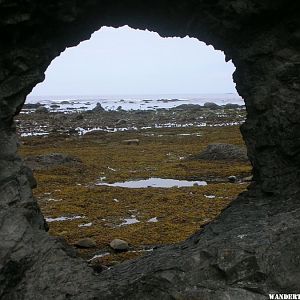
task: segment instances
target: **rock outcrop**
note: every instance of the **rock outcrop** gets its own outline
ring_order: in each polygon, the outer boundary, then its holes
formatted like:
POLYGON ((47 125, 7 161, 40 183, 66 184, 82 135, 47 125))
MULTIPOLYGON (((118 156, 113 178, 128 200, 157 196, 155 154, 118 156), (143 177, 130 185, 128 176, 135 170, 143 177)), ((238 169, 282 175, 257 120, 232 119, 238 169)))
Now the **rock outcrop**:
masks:
POLYGON ((101 104, 100 103, 95 104, 97 105, 91 110, 94 112, 102 112, 106 110, 101 106, 101 104))
POLYGON ((300 293, 300 173, 300 103, 299 99, 300 85, 300 29, 299 4, 295 1, 274 0, 270 1, 246 0, 210 1, 206 0, 142 1, 125 0, 101 1, 94 0, 82 1, 37 1, 5 0, 0 2, 0 146, 0 299, 7 299, 243 299, 266 299, 269 293, 300 293), (36 84, 44 79, 44 72, 52 60, 68 47, 75 46, 102 26, 120 26, 126 24, 134 28, 156 31, 163 36, 191 36, 224 51, 228 60, 232 59, 236 67, 234 78, 239 94, 245 99, 248 115, 242 131, 253 168, 254 182, 247 193, 241 195, 214 221, 183 243, 161 248, 134 262, 128 262, 97 274, 75 255, 73 249, 60 240, 48 236, 46 224, 31 190, 34 182, 17 154, 17 142, 14 116, 18 114, 28 94, 36 84))

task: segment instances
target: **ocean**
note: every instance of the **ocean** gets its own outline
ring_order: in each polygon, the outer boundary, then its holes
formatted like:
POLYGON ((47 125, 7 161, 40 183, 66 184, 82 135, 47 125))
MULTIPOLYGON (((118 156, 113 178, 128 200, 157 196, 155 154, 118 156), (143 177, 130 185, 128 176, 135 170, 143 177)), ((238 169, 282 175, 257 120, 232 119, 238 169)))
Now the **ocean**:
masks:
POLYGON ((236 93, 224 93, 222 94, 167 94, 145 95, 105 95, 87 96, 83 95, 67 96, 33 96, 29 95, 27 98, 26 103, 40 103, 51 109, 56 111, 75 110, 88 110, 94 108, 98 102, 100 103, 104 109, 109 110, 123 109, 124 110, 150 110, 150 109, 154 110, 160 108, 170 108, 184 104, 197 104, 202 105, 206 102, 213 102, 219 105, 223 105, 230 103, 244 105, 243 99, 236 93))

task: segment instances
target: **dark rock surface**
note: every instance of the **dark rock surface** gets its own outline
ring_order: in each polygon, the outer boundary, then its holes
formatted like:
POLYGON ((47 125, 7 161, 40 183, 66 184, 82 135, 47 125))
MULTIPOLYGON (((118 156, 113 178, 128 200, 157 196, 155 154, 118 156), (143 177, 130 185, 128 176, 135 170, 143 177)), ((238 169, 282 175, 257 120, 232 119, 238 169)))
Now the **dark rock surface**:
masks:
POLYGON ((102 112, 106 110, 101 106, 101 104, 100 103, 95 104, 97 105, 91 110, 94 112, 102 112))
POLYGON ((202 110, 202 106, 201 105, 193 104, 182 104, 177 106, 171 109, 174 110, 188 110, 197 111, 202 110))
POLYGON ((103 271, 108 269, 108 267, 106 267, 106 266, 102 264, 101 258, 99 259, 100 258, 95 258, 91 260, 90 260, 88 264, 95 272, 100 273, 103 271))
POLYGON ((87 132, 93 129, 97 129, 97 131, 132 130, 141 130, 145 127, 157 128, 157 126, 162 128, 170 126, 170 122, 179 127, 193 126, 197 127, 208 126, 227 126, 231 124, 242 124, 246 117, 246 112, 244 108, 234 110, 221 108, 217 110, 203 109, 201 105, 183 106, 180 105, 179 108, 151 110, 107 111, 96 113, 90 111, 65 113, 59 112, 51 112, 48 114, 25 113, 18 116, 17 122, 19 134, 31 136, 43 132, 50 135, 53 133, 63 135, 76 134, 81 135, 83 131, 87 132))
POLYGON ((237 299, 266 299, 269 293, 299 293, 300 271, 300 171, 300 103, 299 99, 300 23, 298 2, 281 0, 263 1, 258 0, 198 1, 137 1, 129 0, 99 1, 95 0, 83 1, 28 1, 0 1, 0 146, 0 299, 205 299, 210 300, 237 299), (13 118, 20 111, 26 96, 36 84, 44 79, 44 72, 52 60, 68 47, 76 45, 102 26, 120 26, 127 24, 134 28, 153 30, 164 36, 194 37, 224 51, 227 60, 232 60, 236 67, 234 78, 239 94, 244 98, 248 114, 246 123, 241 127, 254 172, 254 182, 248 192, 241 195, 213 222, 181 244, 161 248, 139 260, 119 265, 96 275, 86 263, 74 256, 74 251, 62 241, 49 237, 43 217, 31 191, 32 181, 17 154, 17 140, 13 118))
POLYGON ((44 105, 40 103, 27 103, 23 105, 23 109, 36 109, 44 105))
POLYGON ((247 153, 246 149, 235 145, 229 144, 219 143, 217 144, 209 144, 207 148, 202 152, 198 155, 194 156, 193 159, 214 160, 242 161, 246 161, 248 160, 247 153))
POLYGON ((225 104, 223 107, 226 109, 236 109, 240 107, 241 106, 237 104, 227 103, 229 104, 225 104))

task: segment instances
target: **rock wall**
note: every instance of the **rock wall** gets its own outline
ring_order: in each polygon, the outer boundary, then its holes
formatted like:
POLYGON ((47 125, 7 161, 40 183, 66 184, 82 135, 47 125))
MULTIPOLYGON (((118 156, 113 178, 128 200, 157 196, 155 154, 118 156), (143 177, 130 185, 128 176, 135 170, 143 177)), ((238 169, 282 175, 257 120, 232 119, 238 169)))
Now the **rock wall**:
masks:
POLYGON ((296 1, 278 0, 221 0, 217 1, 203 0, 163 0, 141 1, 131 0, 41 1, 1 0, 0 8, 0 209, 0 299, 243 299, 266 299, 266 295, 271 292, 300 293, 300 205, 299 201, 300 135, 300 79, 300 30, 299 5, 296 1), (48 236, 44 220, 31 191, 32 179, 30 173, 24 167, 17 153, 17 142, 13 118, 20 111, 26 96, 36 84, 44 79, 44 72, 52 60, 68 47, 76 45, 102 26, 120 26, 126 24, 134 28, 153 30, 164 36, 193 36, 224 51, 228 60, 232 59, 237 69, 234 76, 238 91, 245 100, 248 113, 247 122, 241 127, 253 168, 256 182, 247 193, 242 194, 221 215, 217 220, 209 224, 202 231, 181 244, 162 248, 139 260, 126 263, 97 275, 81 260, 75 257, 73 250, 62 241, 48 236))

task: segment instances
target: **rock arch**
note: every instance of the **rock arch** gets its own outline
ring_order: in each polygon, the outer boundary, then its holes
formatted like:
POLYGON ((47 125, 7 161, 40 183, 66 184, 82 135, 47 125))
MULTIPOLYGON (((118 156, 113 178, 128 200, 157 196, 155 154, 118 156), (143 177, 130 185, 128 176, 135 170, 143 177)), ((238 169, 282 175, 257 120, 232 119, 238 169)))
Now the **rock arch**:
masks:
POLYGON ((0 55, 0 257, 0 298, 5 299, 218 299, 264 299, 270 292, 295 293, 300 291, 300 186, 299 182, 300 154, 300 80, 300 32, 299 5, 294 1, 230 0, 226 1, 192 0, 181 1, 160 0, 146 1, 124 0, 105 1, 89 0, 81 2, 65 0, 53 1, 40 1, 2 0, 0 4, 0 55), (241 195, 213 222, 183 243, 163 248, 135 262, 129 262, 95 276, 83 261, 75 257, 72 249, 60 241, 47 235, 43 217, 32 195, 29 174, 17 154, 17 142, 13 117, 20 111, 26 96, 36 84, 44 79, 44 72, 51 61, 68 46, 73 46, 90 37, 91 33, 104 25, 111 26, 129 25, 134 28, 154 30, 163 36, 193 36, 224 51, 228 60, 232 59, 237 68, 234 77, 239 94, 245 99, 248 115, 242 131, 253 167, 256 183, 251 186, 248 192, 241 195))

